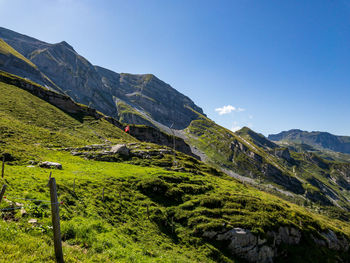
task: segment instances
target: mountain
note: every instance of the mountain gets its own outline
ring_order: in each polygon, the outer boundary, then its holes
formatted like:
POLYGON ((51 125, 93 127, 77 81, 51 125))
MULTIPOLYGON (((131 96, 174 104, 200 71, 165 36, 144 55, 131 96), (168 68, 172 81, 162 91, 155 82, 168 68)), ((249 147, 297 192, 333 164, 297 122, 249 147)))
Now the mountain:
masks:
POLYGON ((57 87, 50 79, 37 68, 37 66, 14 49, 3 40, 0 37, 0 70, 4 70, 7 72, 15 74, 21 76, 25 78, 34 80, 37 83, 49 88, 50 87, 58 91, 62 92, 62 90, 57 87))
MULTIPOLYGON (((88 60, 81 56, 65 41, 55 44, 50 44, 0 27, 0 38, 25 57, 27 61, 36 66, 38 70, 52 81, 51 88, 68 95, 77 102, 93 107, 105 114, 131 124, 145 124, 162 128, 163 125, 177 129, 185 129, 196 116, 192 110, 203 113, 202 109, 194 104, 192 100, 177 91, 167 84, 151 74, 143 74, 139 75, 123 73, 119 74, 101 67, 92 65, 88 60)), ((0 63, 0 67, 5 71, 30 79, 36 83, 44 84, 38 76, 28 73, 24 70, 15 72, 8 70, 9 66, 4 63, 0 63)))
MULTIPOLYGON (((65 41, 52 45, 0 27, 0 84, 2 96, 0 100, 0 150, 11 165, 9 171, 13 174, 25 174, 28 168, 33 168, 34 177, 43 176, 43 169, 35 165, 46 160, 63 162, 64 171, 58 173, 64 186, 61 193, 74 208, 65 210, 65 240, 72 245, 87 246, 92 255, 105 250, 106 240, 111 238, 113 242, 107 246, 120 246, 117 240, 89 230, 98 235, 101 240, 93 241, 81 234, 79 220, 98 218, 100 224, 108 224, 110 233, 117 224, 127 224, 124 235, 148 243, 151 251, 140 257, 140 262, 150 261, 148 253, 154 254, 154 244, 147 241, 145 236, 155 236, 161 244, 172 243, 174 252, 160 251, 180 262, 187 261, 175 252, 183 249, 182 245, 190 248, 184 257, 190 262, 231 262, 237 257, 251 262, 283 260, 285 254, 292 258, 294 248, 310 260, 324 252, 326 261, 333 259, 335 245, 347 257, 348 250, 342 246, 348 242, 350 181, 350 160, 348 155, 337 153, 319 146, 311 146, 300 141, 274 141, 246 127, 234 133, 210 120, 192 100, 151 74, 138 75, 114 72, 92 64, 82 57, 65 41), (109 191, 115 193, 116 189, 128 196, 126 201, 110 196, 108 207, 101 202, 90 203, 88 195, 75 196, 66 180, 77 176, 81 179, 86 179, 83 184, 85 190, 94 192, 96 187, 104 186, 109 191), (233 247, 229 245, 241 235, 249 237, 233 247), (134 216, 146 224, 146 228, 133 222, 134 216), (80 204, 82 199, 90 204, 84 207, 90 212, 78 213, 85 210, 80 204), (198 259, 190 255, 198 249, 192 244, 199 244, 198 259), (128 123, 131 129, 129 135, 123 131, 128 123), (147 216, 138 212, 147 206, 147 216), (112 207, 117 201, 119 205, 117 210, 112 207), (256 245, 259 239, 264 245, 256 245), (27 161, 34 165, 26 167, 27 161)), ((127 246, 126 255, 131 250, 136 253, 140 248, 127 246)), ((114 261, 113 256, 104 254, 106 261, 114 261)), ((17 193, 25 194, 19 189, 11 189, 17 193)), ((136 260, 123 257, 125 262, 136 260)), ((28 178, 29 185, 37 184, 28 178)), ((346 137, 339 138, 346 144, 346 137)))
POLYGON ((268 136, 268 139, 275 141, 280 141, 307 144, 316 148, 320 149, 326 149, 334 151, 343 153, 350 154, 350 136, 339 136, 335 135, 325 132, 321 132, 317 131, 309 132, 296 129, 293 129, 288 131, 284 131, 278 134, 273 134, 268 136))
MULTIPOLYGON (((313 193, 323 196, 319 188, 332 194, 334 185, 327 181, 326 169, 332 167, 331 177, 336 179, 337 172, 350 176, 349 170, 342 163, 329 163, 316 156, 290 152, 293 159, 302 163, 296 170, 301 181, 305 179, 301 167, 312 171, 317 165, 316 178, 308 174, 310 182, 301 204, 295 204, 300 197, 294 193, 287 201, 232 178, 214 167, 180 152, 174 152, 172 148, 143 141, 123 131, 123 124, 85 105, 76 103, 66 95, 57 93, 31 81, 5 72, 0 73, 0 155, 4 156, 6 164, 4 178, 0 178, 0 184, 7 184, 6 197, 0 204, 1 217, 0 226, 0 262, 54 262, 50 205, 50 192, 47 186, 47 181, 50 175, 57 180, 64 257, 66 262, 216 262, 232 263, 241 262, 349 262, 350 231, 349 214, 333 205, 332 209, 307 199, 313 193), (41 164, 45 161, 60 163, 63 169, 47 169, 41 164)), ((288 161, 277 156, 278 149, 261 135, 245 128, 236 134, 217 125, 204 116, 197 113, 198 118, 184 131, 203 149, 218 162, 239 163, 243 166, 251 163, 254 168, 274 171, 272 167, 275 161, 283 170, 280 180, 288 179, 287 169, 293 170, 288 161), (234 156, 226 161, 226 154, 234 156), (214 153, 222 147, 222 153, 214 153)), ((156 129, 142 131, 152 136, 156 129)))
MULTIPOLYGON (((6 58, 13 57, 17 59, 7 59, 8 62, 0 64, 2 70, 25 78, 46 87, 54 93, 49 95, 32 87, 29 91, 60 108, 72 105, 71 100, 84 104, 88 109, 95 110, 94 116, 100 116, 119 128, 123 128, 127 124, 131 124, 131 134, 140 141, 155 143, 159 145, 171 147, 176 150, 201 160, 235 178, 287 199, 300 203, 305 198, 312 202, 320 203, 328 209, 334 205, 344 210, 350 210, 347 200, 347 190, 349 181, 346 163, 348 159, 344 156, 327 155, 309 151, 305 149, 301 151, 275 143, 246 127, 235 133, 218 125, 205 116, 201 108, 195 105, 192 100, 151 74, 140 75, 134 74, 117 73, 101 67, 93 65, 75 51, 73 47, 64 41, 56 44, 50 44, 0 27, 0 37, 5 40, 1 41, 6 58), (64 100, 53 92, 68 97, 64 100), (16 65, 18 60, 26 67, 16 65), (48 82, 44 84, 46 77, 48 82)), ((21 87, 27 90, 35 85, 28 85, 5 73, 0 76, 3 82, 21 87)), ((176 163, 176 153, 173 161, 176 163)))

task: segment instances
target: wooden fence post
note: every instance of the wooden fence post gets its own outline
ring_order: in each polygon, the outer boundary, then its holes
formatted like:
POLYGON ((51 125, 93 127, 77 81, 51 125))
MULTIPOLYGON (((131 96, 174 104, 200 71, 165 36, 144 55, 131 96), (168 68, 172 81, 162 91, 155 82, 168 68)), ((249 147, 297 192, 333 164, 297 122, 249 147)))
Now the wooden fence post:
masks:
POLYGON ((5 155, 3 155, 2 164, 2 179, 4 176, 5 162, 5 155))
POLYGON ((149 204, 147 204, 147 217, 149 221, 149 204))
POLYGON ((3 197, 6 189, 7 187, 7 186, 5 183, 2 187, 0 194, 0 204, 1 202, 3 197))
POLYGON ((50 178, 49 184, 50 190, 51 203, 52 221, 54 237, 54 244, 56 261, 59 263, 64 263, 61 238, 60 226, 59 209, 59 205, 57 195, 56 183, 55 178, 50 178))

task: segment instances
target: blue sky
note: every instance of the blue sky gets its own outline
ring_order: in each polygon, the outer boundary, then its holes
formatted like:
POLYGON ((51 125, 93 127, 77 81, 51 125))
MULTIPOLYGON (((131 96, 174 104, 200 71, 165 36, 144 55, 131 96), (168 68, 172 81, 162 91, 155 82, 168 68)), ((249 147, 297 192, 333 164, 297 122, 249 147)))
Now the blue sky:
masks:
POLYGON ((142 73, 152 73, 192 99, 213 120, 230 129, 247 126, 265 135, 293 128, 327 131, 340 135, 350 135, 350 2, 345 0, 272 1, 250 0, 138 0, 119 1, 69 0, 0 0, 1 26, 53 43, 65 40, 92 63, 119 72, 142 73))

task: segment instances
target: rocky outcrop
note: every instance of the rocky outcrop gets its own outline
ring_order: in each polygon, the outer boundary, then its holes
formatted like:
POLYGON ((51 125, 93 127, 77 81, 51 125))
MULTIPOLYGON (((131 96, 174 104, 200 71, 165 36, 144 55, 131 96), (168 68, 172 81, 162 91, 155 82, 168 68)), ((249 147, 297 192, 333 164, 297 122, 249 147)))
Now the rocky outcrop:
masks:
POLYGON ((175 148, 176 151, 179 151, 186 154, 191 156, 197 159, 200 159, 197 155, 193 154, 189 145, 181 138, 167 134, 155 128, 146 126, 130 126, 130 135, 131 135, 141 141, 149 142, 154 143, 161 145, 167 146, 171 148, 175 148))
POLYGON ((303 187, 301 182, 296 178, 291 176, 288 174, 284 174, 281 170, 274 166, 268 163, 266 163, 262 165, 262 171, 265 176, 270 180, 275 183, 284 187, 288 190, 298 194, 303 194, 305 191, 303 187))
POLYGON ((39 167, 44 168, 49 168, 62 170, 62 165, 59 163, 47 161, 43 161, 45 162, 40 162, 39 165, 39 167))
POLYGON ((332 175, 333 179, 338 185, 347 190, 350 190, 350 164, 343 163, 341 164, 336 164, 332 165, 332 175))
POLYGON ((300 230, 294 227, 282 226, 277 229, 279 230, 268 231, 264 237, 254 234, 247 229, 239 228, 234 228, 230 230, 220 232, 214 231, 208 231, 203 233, 203 236, 215 244, 221 244, 232 255, 250 262, 271 263, 277 259, 281 260, 288 257, 289 252, 284 249, 285 245, 296 246, 301 244, 302 240, 309 236, 316 246, 317 245, 333 251, 349 252, 349 241, 343 236, 337 236, 331 229, 317 234, 317 237, 313 234, 302 233, 300 230))
POLYGON ((124 144, 120 144, 112 146, 110 152, 114 154, 120 154, 124 156, 130 156, 130 149, 124 144))
POLYGON ((13 76, 5 73, 6 74, 0 74, 0 81, 21 88, 42 99, 70 114, 74 114, 78 117, 79 116, 91 116, 97 119, 103 118, 105 116, 95 110, 86 106, 75 103, 71 98, 67 96, 44 88, 36 84, 13 76))
POLYGON ((291 156, 288 148, 278 148, 274 150, 275 155, 278 157, 283 159, 289 163, 289 164, 294 165, 296 162, 291 156))
MULTIPOLYGON (((301 182, 296 178, 284 173, 277 167, 267 162, 258 154, 251 150, 245 145, 241 142, 235 139, 231 144, 231 150, 234 152, 231 156, 231 161, 235 162, 235 158, 239 158, 239 154, 243 154, 249 158, 250 165, 251 165, 263 175, 266 180, 270 181, 282 186, 286 189, 295 193, 300 194, 304 194, 304 189, 301 182)), ((236 165, 240 165, 239 163, 236 165)))

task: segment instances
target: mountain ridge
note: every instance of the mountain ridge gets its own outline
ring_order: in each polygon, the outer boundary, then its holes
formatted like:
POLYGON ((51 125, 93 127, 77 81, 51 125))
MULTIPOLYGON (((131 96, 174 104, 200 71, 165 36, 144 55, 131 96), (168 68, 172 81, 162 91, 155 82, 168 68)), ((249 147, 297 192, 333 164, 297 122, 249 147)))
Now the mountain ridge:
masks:
MULTIPOLYGON (((150 74, 139 74, 117 73, 92 64, 86 59, 78 54, 68 43, 64 41, 54 44, 49 44, 4 28, 0 28, 0 37, 16 50, 23 55, 37 66, 39 70, 49 77, 60 89, 71 97, 76 101, 83 104, 92 106, 103 113, 116 118, 121 119, 130 124, 149 124, 149 120, 145 119, 142 123, 142 117, 134 111, 126 114, 122 111, 118 111, 117 98, 127 104, 132 105, 149 116, 157 122, 176 129, 185 129, 196 116, 188 107, 193 109, 203 114, 203 110, 194 103, 191 99, 174 89, 168 84, 150 74), (130 94, 119 99, 120 94, 130 94), (139 120, 138 123, 133 123, 136 116, 139 120)), ((37 78, 31 80, 38 82, 37 78)))
POLYGON ((290 142, 307 144, 314 147, 319 148, 327 149, 338 152, 350 154, 350 136, 342 136, 334 135, 330 133, 326 132, 314 131, 310 132, 297 129, 291 129, 293 130, 286 131, 276 134, 272 134, 268 136, 268 139, 275 141, 285 141, 290 142))

